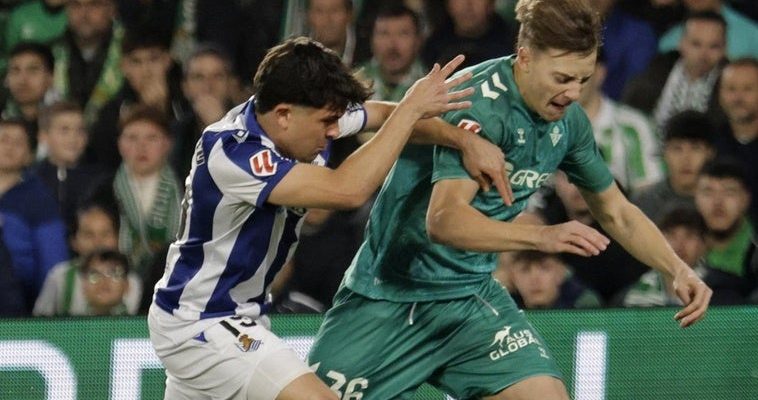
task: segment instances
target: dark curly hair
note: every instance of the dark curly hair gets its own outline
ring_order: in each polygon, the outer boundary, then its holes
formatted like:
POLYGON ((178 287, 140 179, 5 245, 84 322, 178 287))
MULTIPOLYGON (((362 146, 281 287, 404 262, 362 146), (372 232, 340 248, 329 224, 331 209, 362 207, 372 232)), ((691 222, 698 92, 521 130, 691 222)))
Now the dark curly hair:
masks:
POLYGON ((368 88, 358 81, 335 53, 314 40, 304 37, 297 37, 285 41, 269 50, 259 67, 254 79, 253 86, 255 97, 256 110, 261 113, 270 112, 277 104, 287 103, 316 108, 325 108, 343 111, 351 104, 364 102, 371 94, 368 88))

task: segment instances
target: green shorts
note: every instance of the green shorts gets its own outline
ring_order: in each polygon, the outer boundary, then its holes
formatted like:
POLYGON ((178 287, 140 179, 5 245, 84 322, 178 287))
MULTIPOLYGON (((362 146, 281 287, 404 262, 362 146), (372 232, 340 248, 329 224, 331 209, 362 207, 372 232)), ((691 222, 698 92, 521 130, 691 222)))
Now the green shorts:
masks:
POLYGON ((328 311, 307 360, 319 377, 340 394, 342 399, 353 398, 367 400, 410 399, 418 387, 426 382, 459 399, 475 398, 492 395, 525 378, 540 375, 547 375, 561 378, 554 360, 542 339, 515 304, 505 289, 494 279, 486 282, 477 294, 459 299, 411 303, 401 303, 379 300, 373 300, 343 288, 336 294, 334 307, 328 311))

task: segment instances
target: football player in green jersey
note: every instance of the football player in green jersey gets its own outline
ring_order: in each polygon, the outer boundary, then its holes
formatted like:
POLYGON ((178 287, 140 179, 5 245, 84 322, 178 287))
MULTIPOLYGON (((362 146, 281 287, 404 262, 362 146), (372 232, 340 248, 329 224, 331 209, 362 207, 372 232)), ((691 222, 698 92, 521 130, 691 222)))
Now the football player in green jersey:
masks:
POLYGON ((521 24, 516 55, 483 62, 466 70, 474 77, 463 86, 475 88, 471 109, 446 113, 445 120, 479 134, 501 147, 508 159, 514 203, 505 205, 496 191, 485 191, 465 172, 459 153, 440 147, 407 147, 387 178, 371 214, 364 242, 349 269, 312 347, 308 362, 342 399, 382 400, 411 398, 418 387, 426 381, 458 399, 565 399, 569 397, 553 358, 543 340, 520 312, 505 289, 492 278, 498 252, 513 250, 535 250, 595 256, 605 249, 610 240, 595 230, 576 221, 550 227, 514 223, 529 197, 559 168, 581 189, 594 215, 608 233, 638 259, 670 277, 685 307, 674 316, 683 328, 703 318, 712 291, 676 256, 656 227, 621 194, 595 145, 591 124, 575 100, 594 70, 600 27, 598 16, 585 0, 520 0, 515 9, 521 24))

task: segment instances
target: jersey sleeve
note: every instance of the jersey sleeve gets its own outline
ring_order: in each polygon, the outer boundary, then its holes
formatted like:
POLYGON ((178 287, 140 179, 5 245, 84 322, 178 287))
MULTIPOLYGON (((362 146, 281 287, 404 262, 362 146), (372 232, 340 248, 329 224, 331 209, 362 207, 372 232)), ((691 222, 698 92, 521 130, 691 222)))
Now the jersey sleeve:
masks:
POLYGON ((235 140, 223 141, 219 140, 211 150, 208 159, 208 171, 220 191, 225 194, 260 207, 265 203, 270 193, 287 173, 292 169, 296 162, 280 155, 272 149, 259 142, 245 142, 239 143, 235 140))
POLYGON ((571 118, 569 127, 573 139, 566 155, 559 168, 567 174, 571 182, 583 189, 597 193, 603 191, 613 183, 613 177, 603 159, 595 142, 590 122, 582 110, 575 109, 575 117, 571 118))
POLYGON ((365 107, 361 104, 355 104, 348 107, 345 113, 340 118, 338 122, 340 133, 338 138, 341 138, 357 134, 365 128, 367 121, 367 113, 365 107))

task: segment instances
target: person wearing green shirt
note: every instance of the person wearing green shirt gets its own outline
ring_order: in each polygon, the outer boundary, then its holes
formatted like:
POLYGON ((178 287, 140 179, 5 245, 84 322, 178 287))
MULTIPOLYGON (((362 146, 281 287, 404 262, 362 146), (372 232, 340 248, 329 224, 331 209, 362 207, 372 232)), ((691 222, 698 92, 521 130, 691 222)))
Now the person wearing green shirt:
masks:
POLYGON ((481 135, 502 148, 507 158, 513 201, 503 201, 496 192, 479 190, 479 184, 466 173, 459 155, 440 147, 407 147, 385 181, 371 215, 364 240, 319 331, 308 359, 316 374, 343 398, 382 399, 410 399, 418 387, 427 382, 455 398, 518 399, 569 399, 558 368, 543 339, 520 312, 505 289, 492 276, 499 252, 513 250, 538 250, 551 253, 566 252, 587 256, 600 254, 610 241, 593 229, 574 221, 558 225, 544 226, 514 223, 530 196, 558 169, 564 170, 581 191, 601 226, 639 260, 670 276, 685 307, 675 317, 684 328, 704 317, 711 291, 675 254, 654 225, 621 194, 595 145, 591 125, 576 101, 581 89, 594 70, 601 21, 586 0, 521 0, 515 9, 521 25, 516 55, 486 61, 465 71, 474 77, 463 86, 475 88, 471 109, 447 113, 443 119, 481 135))
POLYGON ((710 269, 705 279, 712 284, 714 291, 714 304, 733 304, 746 302, 752 291, 758 288, 758 264, 753 256, 757 250, 755 242, 756 237, 749 220, 748 211, 751 199, 744 171, 739 163, 733 159, 724 157, 713 161, 704 167, 697 181, 695 192, 695 205, 705 221, 707 229, 705 237, 708 249, 705 255, 705 260, 710 269))
POLYGON ((360 71, 361 77, 371 81, 373 93, 370 99, 375 100, 398 102, 415 81, 425 75, 425 71, 418 56, 423 39, 418 15, 410 9, 402 5, 382 8, 379 12, 374 23, 371 38, 371 45, 373 57, 369 61, 362 65, 360 71))

